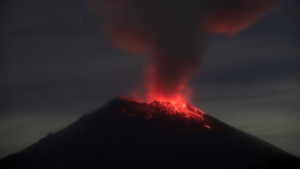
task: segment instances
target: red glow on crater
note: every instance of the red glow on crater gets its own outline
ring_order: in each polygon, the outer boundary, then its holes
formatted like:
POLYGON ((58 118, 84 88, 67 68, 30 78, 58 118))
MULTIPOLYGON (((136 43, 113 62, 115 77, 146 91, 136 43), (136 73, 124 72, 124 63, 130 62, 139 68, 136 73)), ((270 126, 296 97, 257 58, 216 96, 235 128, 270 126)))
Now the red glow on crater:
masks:
POLYGON ((170 115, 178 115, 188 119, 194 119, 203 120, 203 118, 204 112, 203 112, 191 105, 186 103, 181 102, 183 103, 173 102, 175 103, 169 102, 165 102, 155 101, 148 105, 151 110, 151 113, 149 113, 149 118, 151 118, 152 114, 158 113, 160 112, 164 112, 170 115))
POLYGON ((191 75, 192 70, 185 68, 179 66, 180 64, 176 63, 177 66, 166 66, 167 62, 162 64, 159 60, 154 61, 156 62, 152 62, 151 66, 147 69, 144 75, 146 80, 145 82, 146 92, 145 96, 147 96, 145 100, 149 103, 154 101, 167 102, 176 103, 189 102, 189 98, 191 97, 192 92, 191 88, 187 84, 191 75))
MULTIPOLYGON (((211 129, 212 123, 211 123, 206 119, 205 115, 206 114, 189 103, 183 102, 157 101, 153 101, 153 102, 149 104, 145 103, 139 103, 135 102, 139 105, 132 107, 124 107, 121 111, 121 113, 133 118, 136 117, 141 117, 145 119, 149 119, 150 120, 164 117, 177 118, 188 123, 188 122, 193 121, 199 123, 203 128, 207 129, 211 129)), ((132 102, 133 101, 132 99, 122 98, 128 100, 132 102)))

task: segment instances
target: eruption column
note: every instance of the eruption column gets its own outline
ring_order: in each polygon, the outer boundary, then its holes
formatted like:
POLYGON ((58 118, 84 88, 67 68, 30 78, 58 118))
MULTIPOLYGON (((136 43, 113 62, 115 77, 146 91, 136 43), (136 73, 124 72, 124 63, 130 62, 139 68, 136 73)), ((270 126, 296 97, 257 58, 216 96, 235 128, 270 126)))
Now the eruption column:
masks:
POLYGON ((251 26, 262 14, 271 9, 274 5, 274 1, 270 0, 91 0, 92 10, 97 14, 102 16, 105 21, 107 30, 111 36, 111 43, 118 48, 125 50, 134 54, 151 56, 151 65, 147 69, 145 75, 145 86, 147 90, 146 99, 149 103, 154 100, 179 102, 188 101, 189 95, 189 88, 186 86, 191 76, 197 73, 207 49, 206 37, 210 34, 217 33, 234 34, 251 26))

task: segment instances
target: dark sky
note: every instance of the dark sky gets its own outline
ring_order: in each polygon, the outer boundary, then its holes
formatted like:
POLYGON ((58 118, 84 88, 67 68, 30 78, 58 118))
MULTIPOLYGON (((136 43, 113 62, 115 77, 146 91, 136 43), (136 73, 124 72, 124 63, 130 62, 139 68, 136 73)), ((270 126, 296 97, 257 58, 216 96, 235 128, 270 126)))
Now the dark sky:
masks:
MULTIPOLYGON (((148 58, 135 56, 111 47, 108 43, 109 39, 105 32, 101 31, 102 20, 91 13, 88 1, 84 0, 7 0, 1 2, 0 49, 0 158, 12 153, 17 152, 39 140, 50 132, 55 132, 65 127, 76 120, 83 114, 93 111, 115 97, 121 95, 126 95, 143 84, 143 71, 149 60, 148 58)), ((210 48, 198 75, 194 76, 191 81, 194 91, 192 103, 200 109, 224 122, 273 144, 288 152, 300 156, 300 75, 300 32, 300 2, 296 0, 285 1, 281 0, 276 10, 270 12, 263 16, 254 26, 231 37, 220 35, 215 35, 210 38, 210 48)))

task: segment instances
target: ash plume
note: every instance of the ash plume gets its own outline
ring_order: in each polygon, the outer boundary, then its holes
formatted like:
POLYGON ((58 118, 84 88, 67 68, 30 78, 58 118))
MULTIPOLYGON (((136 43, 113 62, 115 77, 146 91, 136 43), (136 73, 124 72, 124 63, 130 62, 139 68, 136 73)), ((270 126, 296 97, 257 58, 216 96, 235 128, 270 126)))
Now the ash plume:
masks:
POLYGON ((263 14, 273 8, 275 1, 269 0, 91 0, 91 6, 94 13, 103 17, 106 24, 105 28, 111 36, 111 43, 116 47, 137 55, 143 55, 151 57, 151 65, 146 69, 145 76, 145 85, 147 89, 147 101, 162 100, 187 101, 188 97, 187 94, 188 89, 186 85, 192 75, 196 74, 198 71, 208 46, 206 40, 209 34, 222 33, 232 35, 251 26, 263 14))

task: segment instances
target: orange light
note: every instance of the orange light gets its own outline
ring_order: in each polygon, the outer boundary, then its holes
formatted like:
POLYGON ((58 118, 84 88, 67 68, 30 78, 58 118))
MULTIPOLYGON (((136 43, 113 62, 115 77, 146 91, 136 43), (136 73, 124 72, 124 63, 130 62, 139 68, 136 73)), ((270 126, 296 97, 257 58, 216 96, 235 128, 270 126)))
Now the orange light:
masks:
MULTIPOLYGON (((139 103, 136 107, 132 109, 132 107, 127 108, 127 107, 123 108, 121 111, 122 114, 125 114, 130 117, 141 117, 147 119, 154 119, 158 117, 161 117, 161 115, 169 115, 174 116, 172 115, 182 118, 185 122, 196 121, 200 123, 198 124, 202 124, 202 128, 205 129, 212 129, 213 124, 208 120, 206 119, 205 115, 206 114, 192 105, 186 102, 168 101, 154 101, 150 103, 150 104, 138 102, 136 103, 139 103)), ((130 99, 126 100, 132 101, 134 101, 130 99)), ((121 99, 125 99, 127 98, 123 98, 121 99)))

